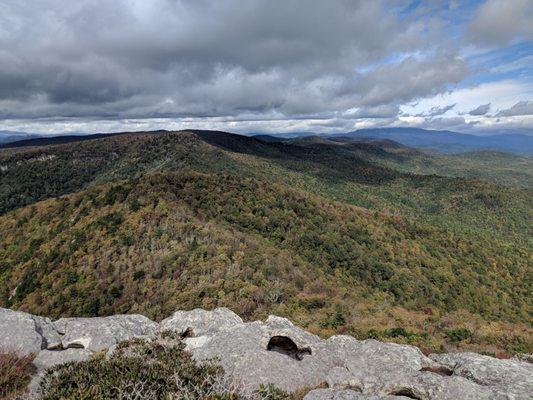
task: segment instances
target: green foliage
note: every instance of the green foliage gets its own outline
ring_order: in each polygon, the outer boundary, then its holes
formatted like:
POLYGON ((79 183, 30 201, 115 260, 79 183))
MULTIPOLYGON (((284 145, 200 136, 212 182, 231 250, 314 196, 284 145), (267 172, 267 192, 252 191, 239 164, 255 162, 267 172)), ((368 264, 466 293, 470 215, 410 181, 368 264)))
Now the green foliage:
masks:
POLYGON ((326 320, 324 325, 327 327, 330 327, 334 329, 338 329, 338 328, 346 323, 346 319, 341 311, 338 310, 333 314, 326 320))
POLYGON ((408 337, 412 335, 402 327, 395 327, 397 328, 392 328, 384 332, 384 334, 385 336, 394 338, 402 336, 403 337, 408 337))
POLYGON ((139 270, 140 271, 135 271, 133 274, 133 279, 135 280, 139 280, 145 277, 145 271, 139 270))
MULTIPOLYGON (((371 315, 384 304, 419 311, 431 306, 444 312, 466 309, 487 319, 527 321, 528 264, 524 254, 496 241, 490 247, 459 235, 410 220, 372 212, 252 179, 241 179, 228 175, 176 174, 166 173, 145 176, 128 182, 91 188, 86 192, 42 203, 0 217, 0 253, 6 262, 0 278, 14 295, 10 300, 2 296, 4 306, 21 307, 36 314, 92 316, 129 312, 142 313, 156 319, 165 317, 178 308, 227 306, 249 319, 273 313, 289 316, 316 332, 327 334, 351 330, 358 312, 371 315), (111 193, 126 193, 127 199, 107 206, 103 200, 111 193), (129 206, 135 198, 139 204, 150 204, 155 195, 159 200, 156 206, 143 206, 133 213, 129 206), (354 304, 360 305, 360 311, 354 310, 354 304)), ((390 326, 375 326, 379 337, 386 340, 429 342, 418 330, 408 329, 410 317, 391 326, 406 330, 407 335, 387 331, 390 326)), ((504 343, 505 348, 520 348, 517 338, 504 343)), ((428 315, 422 318, 437 326, 439 320, 428 315)), ((431 340, 443 340, 434 333, 431 340)))
POLYGON ((27 390, 26 388, 30 381, 31 377, 35 372, 35 368, 32 364, 35 355, 33 354, 22 356, 16 352, 3 349, 0 348, 0 399, 15 399, 19 396, 23 397, 27 390))
MULTIPOLYGON (((165 333, 153 341, 137 339, 119 343, 111 356, 98 355, 87 361, 62 364, 47 370, 40 384, 43 400, 86 399, 95 399, 108 400, 127 397, 149 399, 246 400, 244 396, 238 392, 236 388, 224 374, 222 368, 210 363, 196 364, 191 357, 184 349, 184 345, 175 333, 165 333)), ((291 400, 293 397, 272 385, 262 385, 255 394, 254 398, 273 400, 291 400)))
POLYGON ((184 346, 181 342, 167 338, 151 342, 137 339, 119 344, 113 355, 108 358, 102 355, 83 362, 73 362, 57 366, 47 370, 40 384, 43 400, 76 399, 115 399, 127 395, 133 395, 137 398, 150 399, 183 398, 205 398, 201 395, 211 390, 216 392, 212 395, 221 400, 237 400, 241 398, 239 394, 224 386, 213 387, 223 373, 221 368, 209 364, 197 365, 188 353, 184 351, 184 346))
POLYGON ((471 333, 468 329, 464 328, 456 328, 454 329, 445 329, 444 331, 446 336, 453 342, 460 342, 468 339, 471 337, 471 333))
POLYGON ((275 400, 288 400, 294 398, 288 394, 280 389, 271 384, 268 385, 261 385, 257 391, 258 396, 262 399, 275 400))

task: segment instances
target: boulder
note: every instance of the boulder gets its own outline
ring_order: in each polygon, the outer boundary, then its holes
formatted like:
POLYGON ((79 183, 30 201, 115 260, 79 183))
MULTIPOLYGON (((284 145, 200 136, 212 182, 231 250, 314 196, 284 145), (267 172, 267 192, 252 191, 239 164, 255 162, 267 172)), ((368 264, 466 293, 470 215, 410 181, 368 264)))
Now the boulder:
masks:
POLYGON ((440 366, 432 360, 427 357, 416 347, 391 343, 385 343, 374 340, 359 341, 352 337, 343 335, 338 335, 330 338, 324 342, 320 353, 324 353, 324 357, 333 357, 336 367, 330 370, 327 376, 326 381, 330 387, 345 387, 356 388, 365 393, 383 393, 383 385, 400 377, 408 379, 416 372, 428 370, 439 370, 440 366))
POLYGON ((473 353, 449 353, 447 354, 435 354, 429 355, 433 360, 448 367, 453 370, 453 375, 462 377, 470 381, 491 389, 497 395, 502 398, 517 399, 531 399, 533 392, 533 364, 515 359, 505 360, 498 359, 491 357, 473 353))
POLYGON ((409 399, 408 397, 400 396, 391 396, 369 395, 362 394, 350 389, 316 389, 311 391, 305 396, 303 400, 394 400, 409 399))
POLYGON ((377 393, 385 395, 404 396, 411 398, 423 400, 488 400, 494 398, 494 394, 490 389, 477 384, 461 377, 451 376, 443 376, 435 373, 424 371, 418 371, 416 372, 405 372, 394 375, 389 374, 384 376, 384 380, 380 383, 375 379, 373 379, 373 384, 364 386, 364 393, 377 393))
POLYGON ((158 324, 141 315, 114 315, 116 316, 87 318, 63 318, 53 323, 58 332, 62 335, 61 341, 63 349, 74 348, 81 348, 93 351, 101 351, 107 349, 120 342, 134 338, 150 338, 154 337, 158 330, 158 324))
POLYGON ((208 311, 201 309, 196 309, 189 311, 177 311, 171 316, 160 322, 160 331, 173 331, 183 336, 193 336, 198 337, 215 333, 221 330, 243 323, 242 319, 230 310, 226 308, 218 308, 212 311, 208 311))
POLYGON ((38 372, 42 372, 47 369, 56 365, 63 364, 69 362, 79 361, 83 361, 87 360, 91 357, 92 353, 91 351, 84 349, 71 348, 59 351, 43 350, 38 353, 33 362, 34 366, 36 367, 38 372))
POLYGON ((61 345, 61 340, 50 319, 36 316, 23 312, 0 308, 0 348, 7 350, 14 350, 18 352, 22 355, 39 352, 43 349, 48 349, 56 348, 61 345))
POLYGON ((217 359, 226 372, 233 380, 234 384, 247 390, 253 390, 262 384, 266 385, 272 383, 281 389, 288 391, 292 391, 305 386, 310 387, 317 386, 324 381, 328 370, 333 367, 332 363, 314 354, 321 342, 319 338, 295 326, 289 321, 283 318, 275 317, 270 317, 266 322, 256 322, 237 324, 229 328, 216 332, 205 340, 201 345, 196 344, 190 351, 195 359, 200 361, 217 359))

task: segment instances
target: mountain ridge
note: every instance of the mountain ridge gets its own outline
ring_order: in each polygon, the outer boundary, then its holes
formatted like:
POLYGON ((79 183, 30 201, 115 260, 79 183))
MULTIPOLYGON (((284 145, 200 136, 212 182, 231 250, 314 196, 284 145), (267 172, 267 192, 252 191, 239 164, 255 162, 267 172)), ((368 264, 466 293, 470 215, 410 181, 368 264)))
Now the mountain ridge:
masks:
MULTIPOLYGON (((242 136, 254 137, 269 142, 278 142, 312 136, 317 136, 328 138, 348 137, 356 139, 388 139, 407 146, 425 150, 453 154, 484 150, 488 151, 493 150, 506 152, 515 154, 533 156, 533 134, 517 133, 512 132, 503 134, 477 135, 444 130, 430 130, 418 128, 399 127, 397 128, 369 128, 346 132, 332 133, 299 132, 281 133, 248 133, 242 136)), ((100 138, 108 136, 127 134, 132 134, 136 132, 121 132, 119 133, 81 134, 73 135, 59 135, 51 137, 40 136, 21 140, 11 140, 7 143, 0 142, 0 148, 6 148, 66 143, 100 138)), ((216 131, 188 129, 182 131, 207 132, 215 132, 228 133, 221 131, 216 131)), ((152 133, 168 133, 168 130, 157 130, 152 133)), ((38 135, 19 132, 17 134, 34 136, 38 135)), ((147 132, 140 131, 135 133, 143 134, 147 132)))

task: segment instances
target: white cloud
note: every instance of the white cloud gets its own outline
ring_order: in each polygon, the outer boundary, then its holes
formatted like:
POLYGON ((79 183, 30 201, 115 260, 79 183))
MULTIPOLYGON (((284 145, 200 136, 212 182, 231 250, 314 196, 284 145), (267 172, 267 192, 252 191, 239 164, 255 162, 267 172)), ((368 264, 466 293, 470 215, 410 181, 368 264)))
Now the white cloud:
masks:
POLYGON ((471 22, 469 27, 472 37, 475 41, 490 45, 494 44, 499 45, 504 45, 516 38, 520 39, 533 40, 533 2, 530 0, 489 0, 480 6, 475 17, 471 22))
POLYGON ((474 116, 478 116, 485 115, 489 112, 491 104, 489 102, 488 104, 480 105, 477 107, 468 112, 469 115, 474 116))
POLYGON ((515 116, 520 116, 533 115, 533 101, 520 101, 508 109, 502 110, 497 113, 496 116, 506 116, 510 117, 515 116))
POLYGON ((472 109, 476 108, 486 100, 491 98, 491 107, 495 109, 503 109, 508 108, 522 100, 531 98, 533 95, 533 82, 526 82, 511 80, 502 80, 500 81, 483 83, 473 86, 448 91, 444 93, 422 99, 413 105, 406 105, 401 107, 402 111, 411 114, 419 114, 434 107, 441 107, 452 103, 456 104, 454 111, 457 115, 469 113, 472 109))

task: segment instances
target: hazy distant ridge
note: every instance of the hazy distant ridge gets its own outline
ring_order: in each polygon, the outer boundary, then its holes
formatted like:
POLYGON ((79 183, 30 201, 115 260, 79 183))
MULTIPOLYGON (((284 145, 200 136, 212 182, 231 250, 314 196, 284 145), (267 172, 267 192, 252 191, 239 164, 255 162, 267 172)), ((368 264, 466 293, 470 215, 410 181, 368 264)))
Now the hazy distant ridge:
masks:
POLYGON ((443 131, 429 130, 414 128, 378 128, 376 129, 363 129, 343 134, 339 134, 334 136, 365 137, 379 139, 388 139, 393 140, 405 145, 412 147, 434 150, 445 153, 457 153, 480 150, 496 150, 518 154, 522 154, 533 155, 533 136, 522 134, 502 134, 487 136, 480 136, 454 132, 452 131, 443 131))

